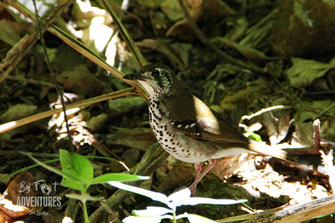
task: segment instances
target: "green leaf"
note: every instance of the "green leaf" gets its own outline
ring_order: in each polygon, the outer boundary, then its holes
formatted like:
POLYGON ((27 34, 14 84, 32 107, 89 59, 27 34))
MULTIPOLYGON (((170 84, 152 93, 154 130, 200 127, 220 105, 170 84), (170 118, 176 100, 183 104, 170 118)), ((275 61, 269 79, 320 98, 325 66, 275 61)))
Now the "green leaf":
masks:
MULTIPOLYGON (((11 178, 18 174, 30 169, 40 166, 40 164, 36 163, 37 164, 30 165, 13 172, 12 172, 9 174, 5 175, 1 177, 0 178, 0 182, 1 182, 7 179, 7 178, 11 178)), ((50 160, 43 162, 45 164, 54 162, 58 162, 60 160, 58 159, 54 159, 50 160)), ((27 155, 26 153, 22 152, 21 152, 22 154, 27 155)))
POLYGON ((213 204, 228 205, 242 203, 248 200, 243 200, 221 199, 217 199, 197 197, 191 197, 191 191, 187 188, 185 188, 172 194, 168 196, 162 193, 150 191, 145 189, 129 185, 114 181, 112 181, 107 183, 120 189, 139 194, 150 198, 153 200, 158 201, 165 204, 173 210, 174 210, 179 206, 186 205, 209 204, 213 204))
MULTIPOLYGON (((161 221, 165 216, 152 216, 148 217, 136 216, 131 216, 124 218, 122 222, 125 223, 160 223, 161 221)), ((172 219, 172 218, 173 217, 169 218, 172 219)))
MULTIPOLYGON (((197 222, 206 223, 215 223, 217 222, 210 219, 206 218, 205 217, 193 214, 190 214, 186 213, 185 216, 186 214, 185 218, 186 216, 190 222, 191 223, 199 223, 197 222)), ((184 217, 183 215, 182 217, 184 217)))
POLYGON ((261 141, 261 139, 260 135, 259 135, 255 133, 250 131, 246 131, 246 133, 244 133, 244 137, 245 135, 246 137, 251 139, 257 142, 261 141))
POLYGON ((66 175, 68 179, 73 181, 82 182, 82 180, 80 176, 77 176, 79 175, 75 173, 75 172, 67 170, 64 170, 62 171, 63 175, 66 175))
POLYGON ((77 180, 75 179, 74 179, 72 175, 65 172, 63 172, 60 170, 56 168, 49 166, 33 157, 29 154, 25 154, 29 157, 34 161, 45 168, 59 175, 61 175, 61 176, 70 180, 77 180))
POLYGON ((173 211, 170 209, 163 207, 148 206, 146 209, 142 210, 133 210, 132 213, 137 216, 147 217, 152 216, 159 216, 172 213, 173 211))
POLYGON ((93 178, 94 173, 92 165, 89 160, 84 157, 84 156, 74 153, 69 153, 68 151, 60 149, 60 160, 63 172, 73 176, 76 180, 80 180, 84 182, 88 182, 92 180, 93 178))
POLYGON ((91 196, 88 194, 66 194, 65 196, 69 198, 70 198, 78 200, 85 202, 88 200, 93 201, 100 201, 104 198, 102 197, 95 197, 91 196))
POLYGON ((120 189, 124 190, 145 196, 150 198, 153 200, 158 201, 165 204, 169 206, 169 201, 168 197, 164 194, 163 193, 155 192, 138 187, 133 186, 125 184, 115 181, 111 181, 107 183, 109 184, 120 189))
POLYGON ((85 192, 87 186, 82 183, 84 182, 80 182, 66 178, 63 177, 61 183, 62 186, 74 189, 79 190, 82 192, 85 192))
POLYGON ((85 187, 81 181, 81 179, 79 178, 74 174, 70 171, 60 171, 60 170, 53 167, 49 166, 33 157, 29 154, 25 154, 28 156, 37 163, 47 169, 63 177, 62 180, 61 185, 66 187, 76 189, 81 191, 85 191, 86 188, 85 187))
POLYGON ((5 122, 13 120, 15 120, 32 115, 34 114, 37 108, 37 106, 28 104, 16 104, 18 105, 13 105, 8 108, 0 117, 1 122, 5 122))
POLYGON ((223 205, 229 205, 236 204, 248 201, 246 200, 242 200, 222 199, 205 198, 201 197, 191 197, 191 192, 188 187, 183 189, 176 192, 175 192, 168 196, 169 203, 168 206, 173 209, 174 209, 179 206, 186 205, 210 204, 223 205))
POLYGON ((334 64, 328 63, 324 63, 313 60, 302 59, 300 58, 293 58, 295 57, 291 58, 293 64, 291 68, 286 71, 287 76, 289 80, 291 86, 298 88, 302 88, 308 86, 316 79, 322 77, 328 73, 331 69, 334 69, 334 64))
POLYGON ((118 181, 120 182, 129 181, 146 180, 150 178, 150 177, 145 176, 141 176, 129 174, 121 173, 109 173, 97 177, 90 181, 91 184, 108 183, 106 182, 113 181, 118 181))
POLYGON ((190 197, 182 201, 178 200, 174 200, 172 201, 176 206, 187 205, 194 205, 203 204, 228 205, 238 204, 241 203, 246 202, 248 201, 244 199, 242 200, 224 199, 202 198, 203 197, 201 197, 190 197))

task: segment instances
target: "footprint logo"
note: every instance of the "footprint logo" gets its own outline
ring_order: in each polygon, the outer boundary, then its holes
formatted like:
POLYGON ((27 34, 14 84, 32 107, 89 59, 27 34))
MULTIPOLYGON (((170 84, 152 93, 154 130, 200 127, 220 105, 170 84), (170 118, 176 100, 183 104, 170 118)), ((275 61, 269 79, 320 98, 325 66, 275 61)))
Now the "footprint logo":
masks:
POLYGON ((51 193, 52 189, 50 185, 43 184, 42 186, 41 184, 41 190, 43 194, 49 195, 51 193))

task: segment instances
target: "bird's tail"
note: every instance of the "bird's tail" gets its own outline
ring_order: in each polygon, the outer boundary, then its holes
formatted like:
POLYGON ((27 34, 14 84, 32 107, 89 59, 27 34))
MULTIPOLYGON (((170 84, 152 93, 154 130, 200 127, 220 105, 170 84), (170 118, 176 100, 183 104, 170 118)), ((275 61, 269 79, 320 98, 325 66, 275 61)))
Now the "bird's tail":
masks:
POLYGON ((274 148, 273 146, 270 146, 263 142, 258 142, 251 140, 250 140, 248 148, 252 151, 265 155, 267 155, 280 159, 290 161, 296 161, 296 157, 290 156, 287 152, 283 150, 278 148, 274 148))

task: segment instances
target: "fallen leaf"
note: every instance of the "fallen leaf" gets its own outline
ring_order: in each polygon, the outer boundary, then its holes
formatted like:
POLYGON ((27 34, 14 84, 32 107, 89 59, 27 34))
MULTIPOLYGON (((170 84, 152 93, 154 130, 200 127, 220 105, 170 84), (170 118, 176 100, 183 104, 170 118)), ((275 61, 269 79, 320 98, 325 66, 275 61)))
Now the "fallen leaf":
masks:
POLYGON ((334 64, 329 64, 316 61, 298 58, 291 58, 293 64, 291 68, 286 71, 287 76, 289 80, 291 86, 298 88, 305 87, 311 85, 314 80, 323 76, 329 71, 334 69, 334 64))
POLYGON ((11 105, 0 117, 0 121, 4 122, 9 121, 15 120, 29 116, 35 113, 37 107, 36 105, 26 104, 18 104, 14 105, 11 105))

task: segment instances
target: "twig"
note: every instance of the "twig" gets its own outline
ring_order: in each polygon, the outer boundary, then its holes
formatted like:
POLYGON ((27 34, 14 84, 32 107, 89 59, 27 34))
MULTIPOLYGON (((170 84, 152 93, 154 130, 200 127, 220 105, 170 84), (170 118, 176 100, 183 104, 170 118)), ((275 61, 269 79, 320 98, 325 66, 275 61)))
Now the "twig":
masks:
MULTIPOLYGON (((67 32, 58 27, 52 24, 47 30, 61 39, 67 44, 75 50, 99 66, 113 74, 115 76, 121 79, 132 86, 136 87, 138 94, 142 96, 144 99, 148 100, 147 94, 139 84, 135 81, 126 80, 122 79, 123 73, 122 73, 113 67, 106 63, 106 61, 98 55, 92 51, 84 44, 78 40, 73 36, 67 32)), ((10 5, 26 16, 28 18, 35 21, 34 14, 30 11, 18 1, 9 1, 10 5)))
MULTIPOLYGON (((55 85, 55 89, 56 89, 58 95, 59 95, 62 107, 62 110, 64 114, 65 123, 67 131, 68 139, 68 144, 71 152, 74 152, 73 140, 71 134, 68 121, 68 117, 66 113, 64 94, 63 90, 59 85, 56 80, 53 68, 52 68, 47 51, 44 37, 43 32, 45 30, 42 26, 38 12, 36 4, 36 0, 33 0, 33 2, 35 13, 37 29, 39 35, 43 50, 44 57, 52 80, 55 85)), ((59 15, 58 12, 57 15, 59 15)))
POLYGON ((136 45, 130 36, 128 32, 114 12, 112 8, 111 9, 110 4, 107 3, 106 0, 102 0, 102 2, 105 8, 112 17, 122 36, 128 47, 132 53, 133 57, 134 55, 136 59, 140 66, 143 66, 147 64, 146 60, 145 59, 136 45))
POLYGON ((275 105, 277 106, 273 106, 266 108, 262 109, 258 111, 257 112, 250 115, 245 115, 241 117, 241 119, 240 123, 244 121, 245 120, 249 120, 264 113, 275 110, 283 109, 287 109, 289 108, 288 106, 280 105, 275 105))
POLYGON ((315 152, 319 152, 320 148, 321 132, 320 124, 320 120, 318 119, 317 119, 313 121, 314 135, 314 144, 312 148, 315 152))
POLYGON ((259 213, 243 215, 227 218, 220 220, 215 221, 221 223, 230 222, 236 222, 236 221, 240 222, 249 223, 264 222, 287 223, 303 222, 304 221, 335 212, 335 194, 330 196, 326 197, 312 201, 297 205, 278 208, 267 210, 263 212, 259 213))
POLYGON ((30 50, 34 45, 38 39, 38 36, 36 32, 35 34, 31 35, 27 34, 22 38, 21 38, 19 42, 14 45, 8 52, 5 58, 1 61, 0 66, 0 83, 5 80, 8 76, 14 69, 19 63, 22 59, 30 50))
POLYGON ((24 78, 25 77, 15 76, 9 75, 7 78, 7 79, 16 81, 21 82, 29 83, 30 84, 39 85, 51 88, 55 88, 55 85, 49 82, 36 80, 24 78))
MULTIPOLYGON (((5 58, 1 61, 0 66, 0 71, 2 72, 0 75, 0 84, 8 76, 22 59, 30 50, 34 45, 39 38, 38 31, 33 34, 27 34, 15 45, 11 49, 7 54, 5 58)), ((41 32, 44 33, 46 28, 50 26, 59 15, 68 7, 75 1, 73 0, 69 0, 64 4, 57 7, 49 16, 42 28, 41 32)), ((24 10, 23 14, 31 18, 34 17, 32 12, 28 13, 24 10)), ((7 1, 7 5, 13 5, 17 4, 17 1, 7 1)), ((17 8, 25 8, 21 3, 21 7, 17 8)))
MULTIPOLYGON (((24 118, 14 121, 13 121, 0 125, 0 133, 2 133, 21 126, 40 120, 51 116, 58 113, 62 112, 62 108, 58 108, 60 109, 55 109, 37 114, 24 118)), ((102 95, 92 98, 77 102, 66 106, 66 110, 72 109, 78 107, 86 106, 100 102, 107 100, 124 96, 129 95, 134 93, 134 88, 128 88, 128 89, 117 91, 102 95)))
MULTIPOLYGON (((22 154, 20 150, 14 150, 10 151, 0 150, 0 156, 4 156, 8 157, 13 156, 17 158, 17 157, 21 155, 23 156, 27 156, 24 154, 22 154)), ((26 152, 26 154, 28 154, 32 155, 36 157, 49 158, 47 159, 54 158, 59 158, 59 156, 58 154, 42 153, 35 152, 31 153, 30 152, 26 152)))

